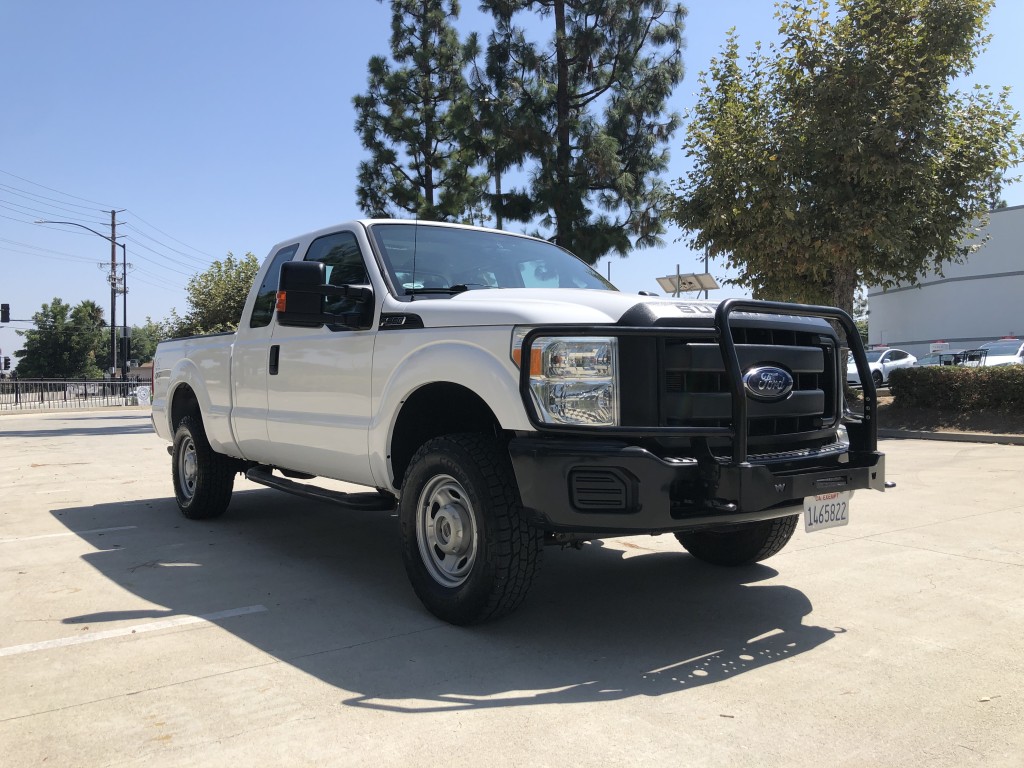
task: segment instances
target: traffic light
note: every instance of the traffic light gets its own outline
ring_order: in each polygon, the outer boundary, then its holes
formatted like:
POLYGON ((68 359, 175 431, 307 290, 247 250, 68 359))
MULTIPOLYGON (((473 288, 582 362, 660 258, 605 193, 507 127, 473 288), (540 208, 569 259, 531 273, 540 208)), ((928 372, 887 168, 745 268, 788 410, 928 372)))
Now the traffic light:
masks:
POLYGON ((0 323, 10 323, 10 304, 4 303, 0 305, 0 323))
POLYGON ((11 364, 10 357, 4 355, 3 360, 3 370, 10 370, 11 364))

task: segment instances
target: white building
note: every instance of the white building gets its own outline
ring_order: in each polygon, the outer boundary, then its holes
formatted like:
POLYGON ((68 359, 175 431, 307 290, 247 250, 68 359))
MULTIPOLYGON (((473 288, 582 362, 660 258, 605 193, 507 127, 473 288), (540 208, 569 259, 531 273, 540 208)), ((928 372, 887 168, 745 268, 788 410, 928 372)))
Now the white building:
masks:
POLYGON ((976 347, 981 343, 1005 336, 1024 337, 1024 205, 992 211, 988 227, 980 233, 991 238, 964 263, 944 265, 942 277, 932 273, 924 275, 917 286, 891 288, 885 291, 878 287, 869 288, 869 344, 899 347, 918 357, 928 353, 930 343, 946 341, 951 349, 976 347))

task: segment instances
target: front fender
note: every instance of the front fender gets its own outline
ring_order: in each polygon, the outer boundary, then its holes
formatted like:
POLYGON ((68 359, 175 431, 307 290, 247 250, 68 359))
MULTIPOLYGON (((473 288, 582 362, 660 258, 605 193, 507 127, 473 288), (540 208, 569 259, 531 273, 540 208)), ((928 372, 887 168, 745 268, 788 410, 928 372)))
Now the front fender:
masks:
MULTIPOLYGON (((373 477, 379 486, 395 490, 389 467, 390 443, 402 405, 413 392, 428 384, 440 382, 463 386, 478 395, 494 414, 503 430, 533 431, 522 403, 518 389, 518 371, 509 356, 510 333, 508 329, 471 329, 474 337, 459 339, 441 339, 420 345, 404 354, 395 340, 379 339, 374 355, 373 390, 373 416, 370 424, 368 450, 373 477), (493 353, 494 348, 502 350, 501 355, 493 353)), ((459 403, 451 403, 452 408, 458 408, 459 403)))

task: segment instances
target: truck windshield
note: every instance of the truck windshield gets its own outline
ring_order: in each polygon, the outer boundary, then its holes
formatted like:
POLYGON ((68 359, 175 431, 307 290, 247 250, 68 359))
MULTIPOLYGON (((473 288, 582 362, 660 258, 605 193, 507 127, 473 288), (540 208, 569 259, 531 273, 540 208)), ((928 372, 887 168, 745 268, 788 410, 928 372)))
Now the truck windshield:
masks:
POLYGON ((381 253, 393 285, 399 295, 456 293, 466 290, 493 288, 578 288, 605 290, 618 290, 588 265, 562 248, 546 242, 512 234, 408 222, 370 225, 370 232, 381 253))

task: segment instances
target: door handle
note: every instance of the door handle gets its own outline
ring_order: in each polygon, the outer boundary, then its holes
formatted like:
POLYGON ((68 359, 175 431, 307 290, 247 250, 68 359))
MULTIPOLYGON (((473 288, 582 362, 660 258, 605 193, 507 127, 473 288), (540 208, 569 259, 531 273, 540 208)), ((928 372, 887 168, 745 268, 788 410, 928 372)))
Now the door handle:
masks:
POLYGON ((279 361, 280 345, 275 344, 270 347, 268 371, 269 375, 277 375, 279 368, 279 361))

